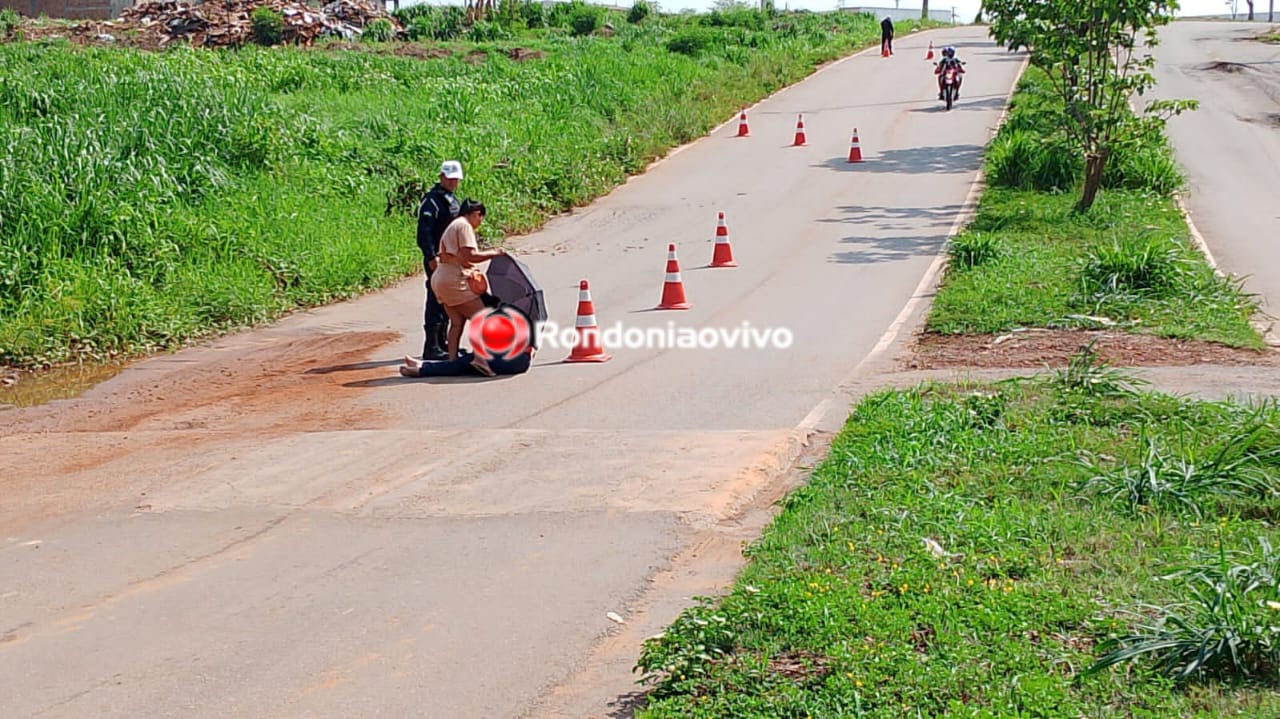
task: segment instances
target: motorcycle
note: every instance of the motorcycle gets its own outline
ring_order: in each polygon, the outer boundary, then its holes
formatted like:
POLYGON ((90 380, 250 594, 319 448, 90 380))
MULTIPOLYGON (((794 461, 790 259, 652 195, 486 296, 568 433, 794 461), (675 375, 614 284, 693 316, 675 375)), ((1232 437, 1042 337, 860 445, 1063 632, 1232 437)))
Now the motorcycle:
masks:
POLYGON ((952 64, 942 71, 942 99, 947 105, 947 110, 951 110, 951 106, 955 104, 956 96, 960 91, 960 69, 956 64, 952 64))
POLYGON ((943 97, 947 111, 952 109, 958 87, 958 69, 953 65, 947 67, 943 72, 943 97))

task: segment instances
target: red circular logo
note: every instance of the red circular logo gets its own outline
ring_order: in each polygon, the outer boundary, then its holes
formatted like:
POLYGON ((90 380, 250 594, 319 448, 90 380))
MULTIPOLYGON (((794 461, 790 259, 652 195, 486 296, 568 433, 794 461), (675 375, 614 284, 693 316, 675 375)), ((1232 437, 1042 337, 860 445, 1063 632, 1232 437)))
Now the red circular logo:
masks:
POLYGON ((486 360, 497 358, 502 359, 514 358, 527 351, 530 346, 531 324, 524 314, 515 308, 505 307, 493 309, 485 309, 473 316, 468 323, 468 338, 473 351, 478 356, 486 360))

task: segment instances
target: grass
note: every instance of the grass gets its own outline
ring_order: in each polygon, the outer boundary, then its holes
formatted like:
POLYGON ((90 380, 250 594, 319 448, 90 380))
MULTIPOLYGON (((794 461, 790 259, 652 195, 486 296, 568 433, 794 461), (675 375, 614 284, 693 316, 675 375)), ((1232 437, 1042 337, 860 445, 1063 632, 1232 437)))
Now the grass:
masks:
POLYGON ((1258 41, 1275 44, 1280 44, 1280 29, 1274 28, 1256 38, 1258 41))
POLYGON ((227 52, 178 48, 156 53, 119 48, 85 48, 54 41, 0 43, 0 229, 0 365, 37 367, 75 360, 96 360, 176 347, 193 339, 271 320, 294 308, 318 305, 378 288, 421 269, 411 213, 444 158, 461 159, 468 174, 460 193, 485 200, 490 212, 482 233, 486 242, 535 229, 551 216, 603 195, 670 149, 703 135, 742 106, 804 77, 820 64, 877 41, 879 28, 871 15, 798 13, 771 15, 744 9, 685 17, 650 15, 637 24, 605 13, 616 29, 612 35, 575 34, 597 11, 580 4, 558 11, 563 26, 511 29, 497 23, 453 28, 445 10, 417 11, 416 35, 445 38, 426 45, 361 41, 355 48, 247 47, 227 52), (542 53, 518 61, 510 56, 516 47, 542 53), (668 47, 675 36, 697 38, 674 51, 668 47), (440 56, 423 59, 395 54, 407 50, 440 56))
POLYGON ((1249 322, 1259 307, 1256 299, 1243 293, 1238 282, 1217 276, 1193 243, 1172 194, 1184 181, 1164 138, 1155 137, 1112 158, 1106 174, 1105 189, 1090 212, 1081 214, 1073 208, 1083 165, 1053 128, 1060 107, 1048 91, 1043 74, 1031 67, 1016 91, 1008 119, 987 151, 988 187, 972 223, 951 243, 950 262, 927 323, 927 330, 944 334, 997 333, 1020 327, 1060 328, 1109 326, 1171 338, 1208 340, 1238 347, 1261 348, 1266 344, 1249 322))
POLYGON ((1280 406, 1197 402, 1149 392, 1082 352, 1073 366, 1054 376, 981 385, 923 385, 910 390, 877 392, 860 402, 807 486, 790 495, 777 519, 748 551, 749 563, 727 596, 692 606, 660 637, 647 641, 637 668, 653 689, 640 719, 675 717, 937 716, 1146 717, 1276 716, 1280 706, 1276 685, 1278 581, 1274 516, 1280 479, 1280 406), (1089 482, 1101 473, 1140 473, 1152 464, 1153 446, 1162 466, 1207 466, 1197 490, 1178 502, 1117 503, 1089 482), (1254 473, 1248 492, 1234 492, 1221 482, 1234 462, 1254 473))
MULTIPOLYGON (((1197 402, 1145 391, 1142 382, 1099 361, 1091 343, 1055 374, 990 384, 924 385, 907 391, 882 390, 862 400, 807 485, 789 496, 776 520, 747 552, 749 563, 726 597, 700 598, 661 635, 646 641, 636 667, 651 690, 638 719, 733 717, 1197 717, 1280 716, 1280 555, 1273 551, 1280 500, 1280 405, 1197 402)), ((973 223, 949 245, 950 263, 927 324, 936 333, 993 333, 1020 327, 1118 326, 1133 331, 1261 348, 1262 340, 1249 323, 1257 303, 1213 272, 1192 244, 1171 194, 1184 182, 1163 138, 1154 136, 1113 156, 1098 203, 1085 215, 1073 209, 1083 167, 1055 129, 1061 112, 1034 68, 1021 82, 1007 122, 987 152, 988 187, 973 223)))

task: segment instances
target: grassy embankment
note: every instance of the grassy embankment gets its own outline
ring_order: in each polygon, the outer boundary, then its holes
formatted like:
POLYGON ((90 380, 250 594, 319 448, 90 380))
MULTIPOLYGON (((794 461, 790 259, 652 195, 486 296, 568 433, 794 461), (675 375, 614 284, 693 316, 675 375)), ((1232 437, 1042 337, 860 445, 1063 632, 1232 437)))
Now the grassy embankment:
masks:
POLYGON ((927 323, 927 330, 943 334, 1004 332, 1019 327, 1064 328, 1113 328, 1174 338, 1205 340, 1254 349, 1264 347, 1263 339, 1249 323, 1258 303, 1241 292, 1239 284, 1216 276, 1194 244, 1171 194, 1183 186, 1183 177, 1163 137, 1153 137, 1140 147, 1123 151, 1109 163, 1105 190, 1087 215, 1074 212, 1083 163, 1054 132, 1061 106, 1052 96, 1042 71, 1028 68, 1006 121, 988 151, 988 183, 973 223, 952 242, 951 261, 927 323))
POLYGON ((781 514, 748 553, 750 562, 728 597, 687 610, 661 640, 649 641, 639 663, 658 684, 642 719, 722 717, 1200 717, 1280 715, 1275 682, 1280 653, 1275 626, 1280 620, 1280 534, 1272 523, 1280 504, 1280 410, 1184 401, 1158 394, 1125 395, 1124 378, 1083 359, 1057 377, 970 387, 925 386, 911 391, 883 391, 863 400, 806 487, 790 495, 781 514), (1131 663, 1088 673, 1095 662, 1150 650, 1131 663), (1204 668, 1184 683, 1178 672, 1204 668))
MULTIPOLYGON (((1070 366, 1048 377, 969 386, 924 385, 909 391, 881 391, 862 400, 807 485, 787 498, 782 513, 748 552, 749 564, 725 598, 702 600, 643 650, 637 667, 654 689, 642 719, 706 717, 1203 717, 1280 715, 1276 679, 1280 661, 1280 535, 1272 522, 1280 506, 1280 408, 1193 402, 1148 392, 1083 349, 1070 366)), ((1168 194, 1181 180, 1162 140, 1120 159, 1090 216, 1072 214, 1073 193, 1036 192, 1036 185, 1076 186, 1080 169, 1052 140, 1053 109, 1032 69, 988 157, 989 188, 973 225, 954 244, 944 287, 928 323, 936 331, 996 332, 1019 326, 1067 326, 1071 314, 1107 315, 1128 329, 1256 345, 1248 320, 1252 305, 1196 256, 1168 194)))
POLYGON ((547 16, 527 2, 533 14, 464 27, 458 10, 422 9, 406 18, 420 42, 449 56, 425 59, 394 55, 387 44, 367 43, 370 51, 248 47, 234 51, 173 50, 157 53, 16 41, 0 44, 0 358, 0 365, 30 366, 148 352, 273 318, 296 307, 320 304, 382 286, 419 268, 410 208, 445 157, 462 159, 468 175, 459 192, 487 201, 491 238, 536 228, 551 215, 601 196, 671 148, 704 134, 739 108, 807 75, 817 65, 879 40, 875 18, 847 13, 767 15, 744 9, 691 17, 649 15, 635 23, 576 2, 547 16), (516 46, 544 53, 516 61, 507 52, 516 46), (610 37, 591 32, 607 19, 617 29, 610 37))

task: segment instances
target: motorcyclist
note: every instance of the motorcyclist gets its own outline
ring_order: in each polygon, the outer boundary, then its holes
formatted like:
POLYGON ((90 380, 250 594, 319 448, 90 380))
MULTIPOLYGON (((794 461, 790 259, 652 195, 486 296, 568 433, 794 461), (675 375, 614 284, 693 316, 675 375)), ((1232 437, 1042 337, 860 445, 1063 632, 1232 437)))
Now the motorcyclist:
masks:
POLYGON ((943 83, 945 70, 950 67, 954 67, 957 71, 954 97, 958 100, 964 72, 963 66, 965 63, 956 57, 954 46, 945 46, 942 51, 942 58, 936 63, 935 72, 937 76, 938 90, 938 99, 943 100, 943 83))

